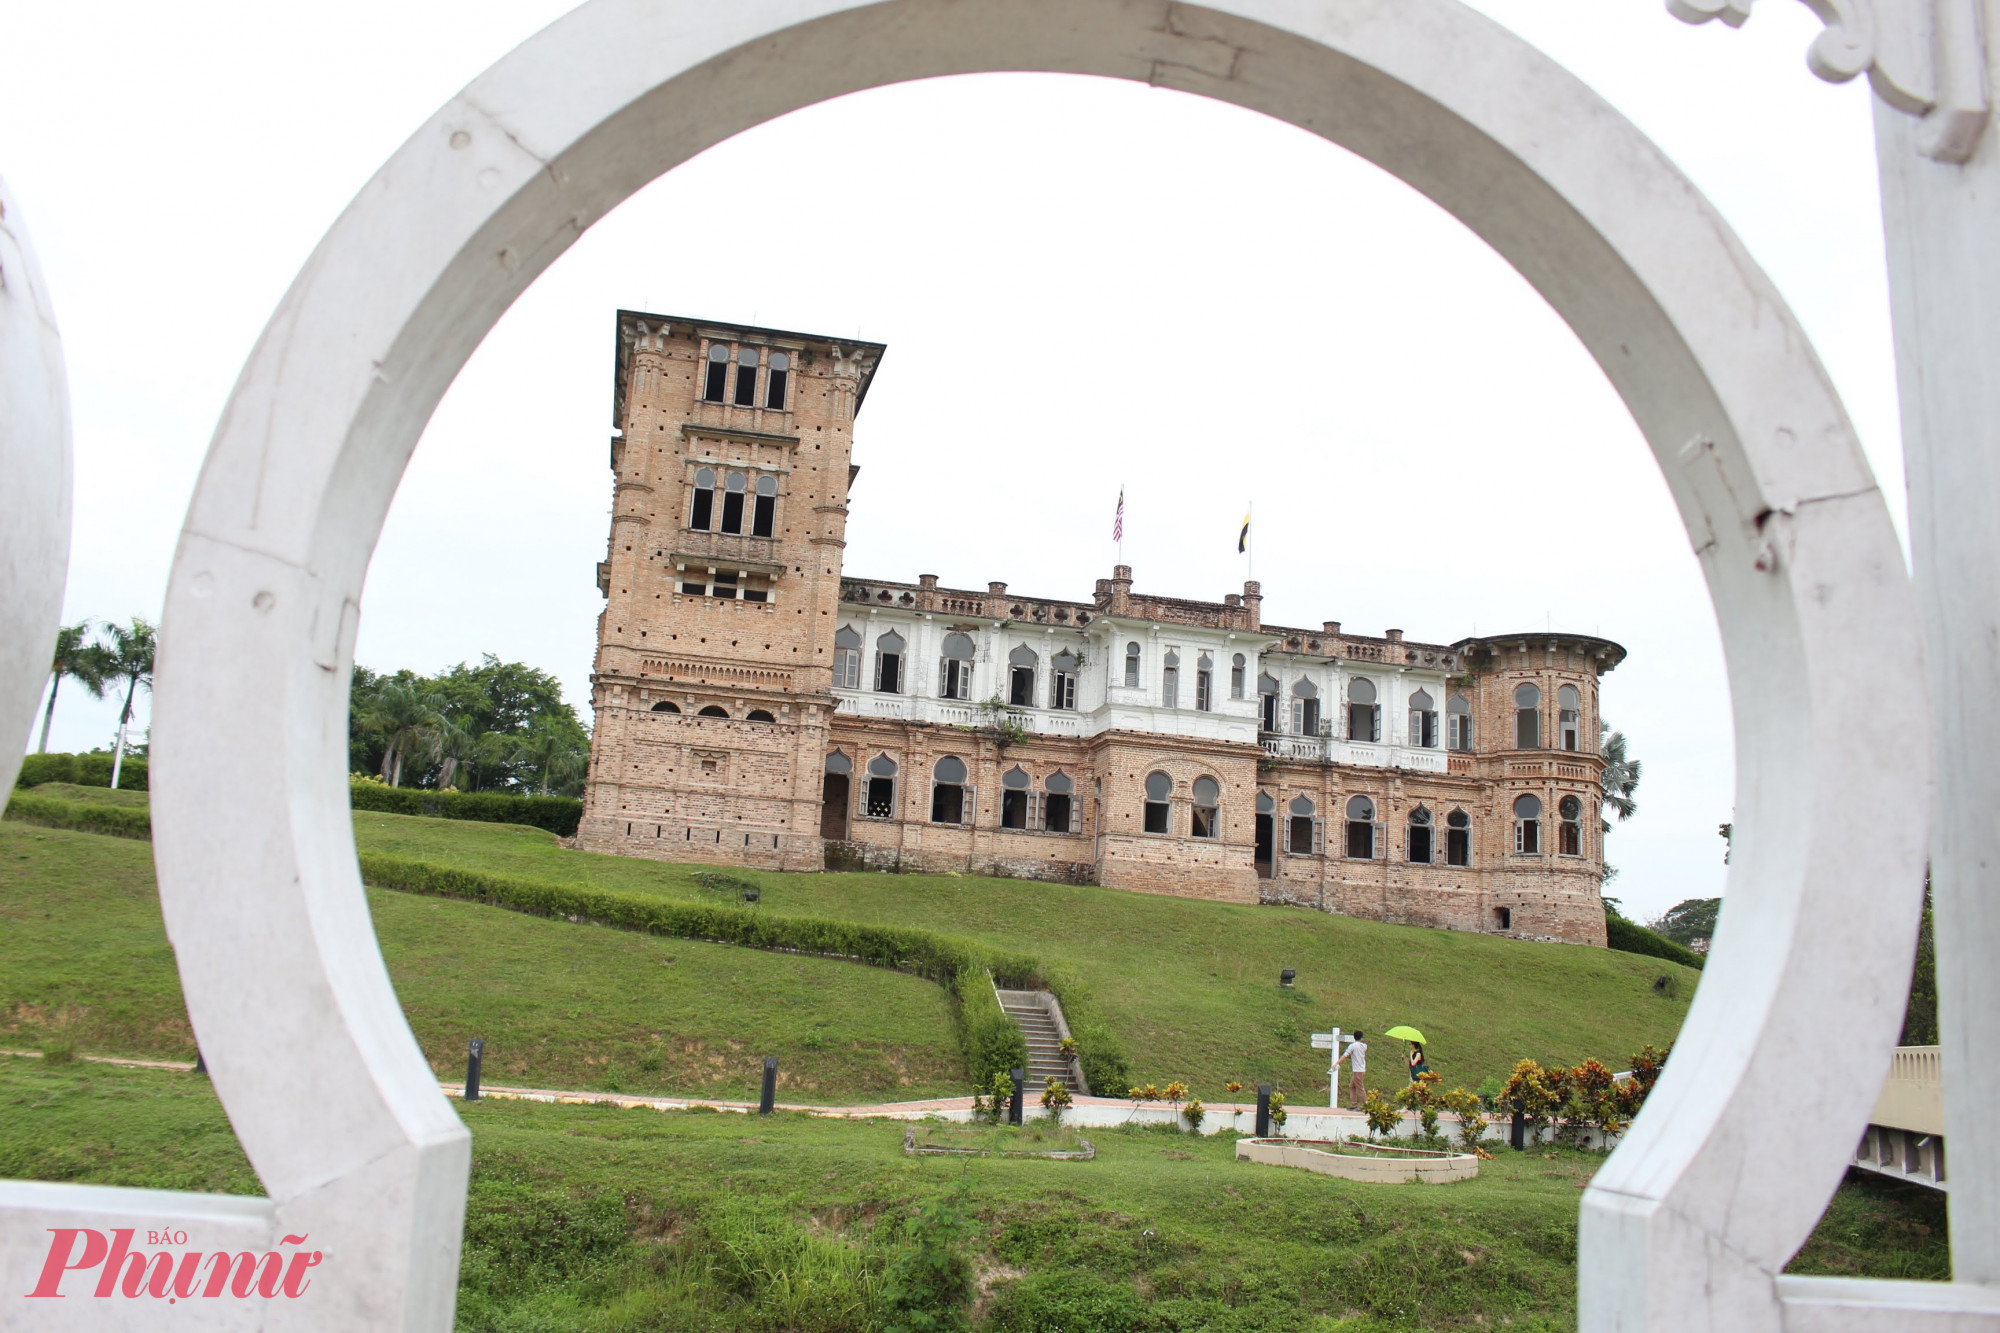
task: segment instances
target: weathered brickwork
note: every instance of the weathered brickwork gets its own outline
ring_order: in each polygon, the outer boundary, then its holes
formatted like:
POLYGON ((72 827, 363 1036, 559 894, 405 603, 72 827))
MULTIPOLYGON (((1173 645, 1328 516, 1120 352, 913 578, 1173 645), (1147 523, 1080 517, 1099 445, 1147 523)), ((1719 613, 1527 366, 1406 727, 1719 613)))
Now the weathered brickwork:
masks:
POLYGON ((1349 633, 1330 620, 1316 630, 1263 624, 1257 583, 1213 603, 1137 593, 1123 565, 1085 603, 1019 596, 997 581, 982 591, 844 577, 842 563, 854 420, 881 346, 669 317, 620 313, 613 449, 614 507, 593 691, 596 725, 580 846, 611 853, 790 870, 837 868, 996 874, 1236 902, 1288 904, 1394 922, 1602 945, 1598 689, 1624 651, 1605 639, 1545 632, 1431 644, 1349 633))

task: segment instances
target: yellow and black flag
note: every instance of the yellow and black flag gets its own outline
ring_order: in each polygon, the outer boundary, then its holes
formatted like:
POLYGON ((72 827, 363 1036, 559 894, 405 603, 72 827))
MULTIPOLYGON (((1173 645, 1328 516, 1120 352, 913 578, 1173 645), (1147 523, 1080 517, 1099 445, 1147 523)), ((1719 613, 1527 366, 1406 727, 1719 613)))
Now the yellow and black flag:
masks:
POLYGON ((1251 518, 1250 512, 1246 511, 1239 534, 1238 553, 1247 553, 1247 545, 1250 532, 1251 518))

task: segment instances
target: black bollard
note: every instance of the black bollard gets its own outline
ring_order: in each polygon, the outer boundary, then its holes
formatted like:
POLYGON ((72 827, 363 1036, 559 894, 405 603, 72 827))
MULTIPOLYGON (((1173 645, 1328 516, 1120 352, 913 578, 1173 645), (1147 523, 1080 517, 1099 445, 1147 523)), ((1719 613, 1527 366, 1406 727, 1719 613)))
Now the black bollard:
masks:
POLYGON ((1517 1151, 1524 1151, 1526 1146, 1525 1128, 1526 1124, 1524 1109, 1520 1103, 1516 1101, 1512 1117, 1510 1135, 1510 1146, 1517 1151))
POLYGON ((1255 1127, 1255 1138, 1270 1138, 1271 1130, 1270 1103, 1272 1090, 1270 1084, 1261 1084, 1257 1085, 1257 1097, 1255 1127))
POLYGON ((1025 1089, 1025 1074, 1023 1069, 1017 1067, 1011 1071, 1013 1090, 1009 1108, 1009 1124, 1017 1126, 1022 1125, 1023 1120, 1025 1089))
POLYGON ((762 1086, 759 1109, 760 1115, 773 1113, 777 1080, 778 1058, 766 1056, 764 1060, 762 1086))
POLYGON ((205 1056, 198 1048, 197 1055, 197 1060, 191 1072, 195 1074, 207 1075, 208 1071, 205 1062, 205 1056))
POLYGON ((464 1094, 464 1100, 469 1101, 479 1100, 481 1068, 483 1056, 483 1039, 472 1039, 470 1043, 464 1094))

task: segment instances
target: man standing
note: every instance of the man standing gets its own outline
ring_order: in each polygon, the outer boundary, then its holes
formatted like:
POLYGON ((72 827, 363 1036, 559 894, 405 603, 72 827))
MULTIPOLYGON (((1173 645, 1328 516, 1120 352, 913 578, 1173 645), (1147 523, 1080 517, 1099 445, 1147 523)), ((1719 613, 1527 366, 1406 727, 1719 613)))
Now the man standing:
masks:
POLYGON ((1336 1061, 1336 1067, 1343 1062, 1348 1063, 1350 1071, 1349 1091, 1352 1109, 1362 1109, 1366 1094, 1365 1081, 1367 1046, 1364 1039, 1366 1034, 1357 1028, 1352 1040, 1336 1061))

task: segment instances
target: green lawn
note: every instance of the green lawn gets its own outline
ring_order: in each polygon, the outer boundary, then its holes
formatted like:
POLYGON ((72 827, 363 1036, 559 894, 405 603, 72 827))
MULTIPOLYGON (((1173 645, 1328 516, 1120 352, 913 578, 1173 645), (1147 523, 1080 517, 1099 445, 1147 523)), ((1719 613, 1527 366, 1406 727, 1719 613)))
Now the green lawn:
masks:
MULTIPOLYGON (((1071 967, 1088 985, 1100 1017, 1119 1035, 1138 1081, 1189 1080, 1197 1094, 1213 1100, 1226 1080, 1273 1081, 1299 1102, 1324 1100, 1326 1056, 1310 1049, 1306 1037, 1331 1025, 1375 1031, 1406 1022, 1426 1032, 1431 1064, 1452 1085, 1503 1075, 1523 1056, 1571 1064, 1593 1056, 1618 1069, 1644 1044, 1666 1045, 1678 1031, 1699 974, 1660 960, 1625 953, 1384 924, 1293 909, 1229 905, 1104 889, 976 877, 869 874, 787 875, 732 871, 762 886, 761 910, 935 929, 1071 967), (1276 985, 1284 966, 1299 972, 1294 991, 1276 985), (1662 975, 1674 979, 1668 995, 1652 989, 1662 975)), ((568 851, 541 830, 363 813, 355 815, 356 839, 364 850, 622 892, 715 900, 690 877, 700 868, 568 851)), ((1400 1042, 1376 1045, 1376 1083, 1399 1083, 1400 1042)))
MULTIPOLYGON (((1577 1199, 1601 1157, 1569 1150, 1501 1151, 1475 1181, 1445 1186, 1369 1185, 1235 1162, 1230 1135, 1203 1139, 1147 1129, 1094 1132, 1095 1162, 904 1158, 902 1123, 631 1110, 486 1101, 460 1108, 475 1140, 458 1327, 480 1333, 556 1329, 861 1333, 884 1326, 886 1290, 924 1243, 971 1264, 974 1326, 997 1333, 1184 1331, 1346 1333, 1393 1329, 1573 1328, 1577 1199)), ((249 1193, 258 1189, 205 1079, 185 1074, 0 1058, 0 1176, 249 1193)), ((1866 1275, 1945 1276, 1942 1197, 1858 1178, 1846 1184, 1795 1268, 1866 1275)))

